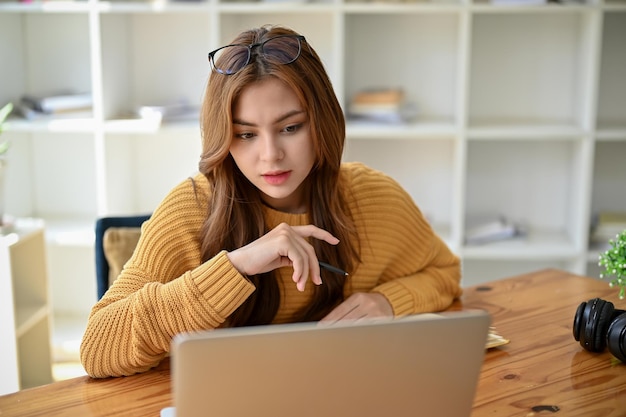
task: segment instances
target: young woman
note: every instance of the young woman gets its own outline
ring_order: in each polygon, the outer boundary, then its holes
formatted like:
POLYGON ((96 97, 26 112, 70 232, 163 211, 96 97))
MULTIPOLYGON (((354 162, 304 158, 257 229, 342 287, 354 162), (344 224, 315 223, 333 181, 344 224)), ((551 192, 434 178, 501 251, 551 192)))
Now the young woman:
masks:
POLYGON ((461 293, 459 260, 434 233, 408 194, 392 179, 359 163, 341 163, 345 134, 345 119, 321 60, 304 37, 282 27, 266 27, 242 32, 232 43, 208 54, 213 69, 205 94, 201 116, 203 147, 197 175, 180 183, 165 198, 144 226, 138 246, 125 268, 103 298, 93 307, 81 347, 81 359, 87 373, 94 377, 120 376, 145 371, 158 364, 167 354, 174 334, 225 327, 322 320, 327 322, 368 317, 397 316, 445 309, 461 293), (347 271, 348 276, 322 268, 319 261, 347 271))

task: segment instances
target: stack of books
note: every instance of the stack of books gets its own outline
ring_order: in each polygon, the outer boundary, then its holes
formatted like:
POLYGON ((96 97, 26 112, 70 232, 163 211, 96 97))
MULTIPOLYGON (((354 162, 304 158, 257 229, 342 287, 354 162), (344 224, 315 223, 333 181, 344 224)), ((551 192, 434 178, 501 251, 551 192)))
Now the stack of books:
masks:
POLYGON ((374 121, 378 122, 399 123, 404 121, 403 112, 403 107, 405 103, 405 97, 404 92, 400 89, 373 89, 371 90, 364 90, 354 95, 348 109, 348 117, 355 119, 361 119, 374 121))
POLYGON ((42 117, 64 118, 71 117, 92 117, 93 102, 91 93, 75 93, 67 91, 60 92, 47 95, 25 95, 21 97, 19 110, 24 118, 29 119, 36 119, 42 117))
POLYGON ((475 220, 468 222, 468 227, 465 234, 465 243, 468 245, 476 245, 485 244, 491 242, 521 237, 525 235, 525 229, 521 224, 513 222, 503 216, 497 216, 492 219, 482 220, 475 220))

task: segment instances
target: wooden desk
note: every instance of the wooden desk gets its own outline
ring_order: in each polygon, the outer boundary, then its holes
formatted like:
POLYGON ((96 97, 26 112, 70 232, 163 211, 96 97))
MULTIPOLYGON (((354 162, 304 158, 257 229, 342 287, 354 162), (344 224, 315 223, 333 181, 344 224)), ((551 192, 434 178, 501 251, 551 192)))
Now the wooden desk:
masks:
MULTIPOLYGON (((557 270, 545 270, 466 289, 462 299, 450 309, 478 308, 490 311, 499 334, 511 340, 510 344, 488 351, 482 369, 472 416, 516 416, 520 417, 554 415, 549 411, 533 411, 533 407, 556 406, 561 410, 554 416, 626 416, 626 365, 616 363, 608 352, 594 354, 583 350, 573 337, 572 328, 574 314, 580 302, 599 297, 612 301, 617 308, 624 308, 626 302, 619 302, 616 290, 609 288, 607 282, 573 275, 557 270)), ((131 377, 94 380, 87 377, 80 377, 0 397, 0 415, 5 416, 109 416, 113 415, 158 416, 161 408, 172 404, 168 360, 152 371, 131 377)))

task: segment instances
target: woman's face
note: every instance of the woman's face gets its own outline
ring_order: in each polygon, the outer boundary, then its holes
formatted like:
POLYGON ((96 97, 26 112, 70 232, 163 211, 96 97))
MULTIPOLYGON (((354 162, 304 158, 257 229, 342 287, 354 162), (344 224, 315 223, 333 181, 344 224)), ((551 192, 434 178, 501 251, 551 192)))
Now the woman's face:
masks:
POLYGON ((303 184, 315 162, 315 154, 310 132, 310 126, 308 117, 294 92, 283 81, 270 77, 245 88, 233 106, 233 129, 234 135, 230 148, 230 153, 238 167, 248 180, 260 190, 263 202, 278 210, 293 213, 303 213, 307 208, 303 184))

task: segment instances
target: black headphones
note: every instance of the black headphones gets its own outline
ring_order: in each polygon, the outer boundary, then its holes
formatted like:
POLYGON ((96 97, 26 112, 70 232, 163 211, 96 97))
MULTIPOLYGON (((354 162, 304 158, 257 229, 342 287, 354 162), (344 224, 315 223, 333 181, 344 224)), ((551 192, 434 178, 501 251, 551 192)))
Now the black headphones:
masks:
POLYGON ((587 350, 593 352, 602 352, 607 346, 610 353, 624 363, 626 363, 626 310, 615 309, 613 303, 598 298, 594 298, 586 302, 582 302, 577 309, 574 319, 573 326, 573 334, 576 341, 579 341, 581 346, 587 350))

